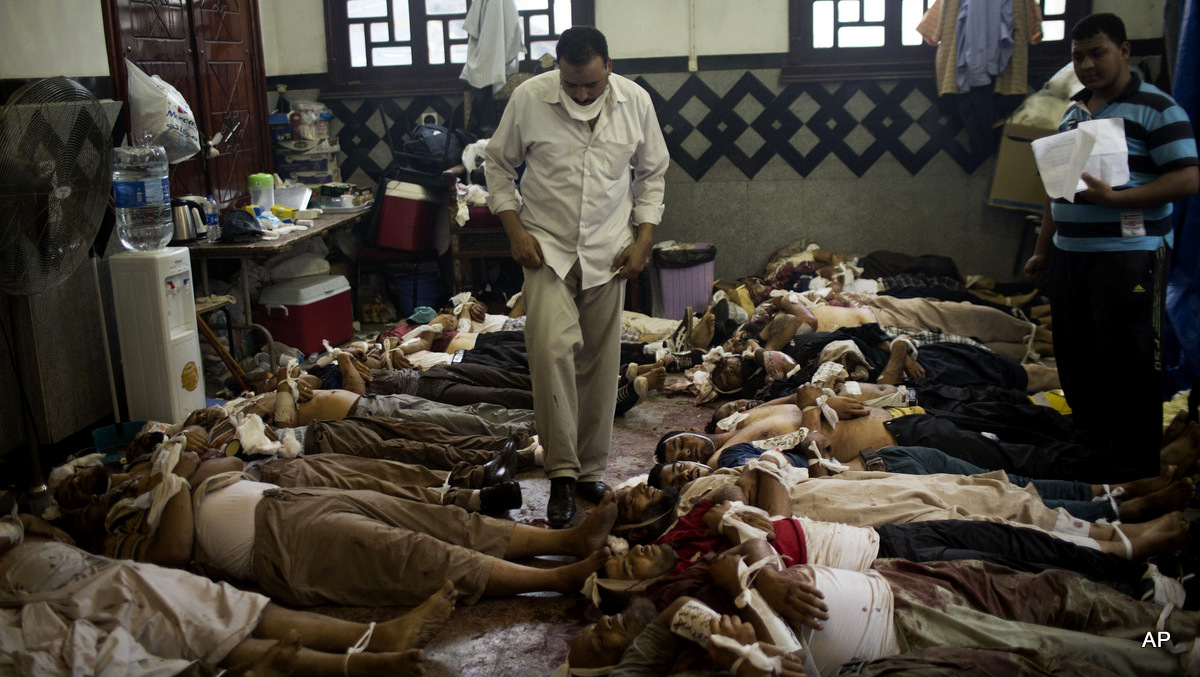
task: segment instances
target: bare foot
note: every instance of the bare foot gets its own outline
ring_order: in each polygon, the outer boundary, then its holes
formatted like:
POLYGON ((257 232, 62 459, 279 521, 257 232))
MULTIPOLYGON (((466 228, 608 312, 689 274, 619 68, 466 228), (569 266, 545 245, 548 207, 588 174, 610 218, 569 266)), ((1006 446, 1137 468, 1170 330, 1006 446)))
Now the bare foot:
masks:
POLYGON ((1140 524, 1124 524, 1117 527, 1129 536, 1132 546, 1134 560, 1179 549, 1187 535, 1189 526, 1180 512, 1173 512, 1140 524))
POLYGON ((1121 503, 1119 509, 1119 515, 1122 520, 1134 522, 1141 522, 1171 512, 1186 509, 1196 492, 1195 485, 1189 478, 1183 478, 1175 481, 1162 489, 1142 497, 1134 498, 1121 503))
POLYGON ((666 371, 666 367, 657 367, 641 375, 647 379, 647 385, 649 390, 660 390, 665 383, 666 371))
POLYGON ((568 529, 563 532, 563 537, 569 545, 568 549, 580 557, 584 557, 593 553, 605 545, 617 516, 617 505, 610 491, 579 525, 568 529))
POLYGON ((572 594, 580 591, 585 580, 602 566, 612 555, 611 549, 607 547, 602 547, 578 562, 545 571, 547 577, 544 589, 565 594, 572 594))
MULTIPOLYGON (((1170 484, 1176 471, 1175 465, 1164 467, 1162 474, 1156 477, 1146 478, 1125 483, 1110 485, 1112 490, 1123 489, 1122 499, 1127 500, 1144 496, 1163 489, 1170 484)), ((1104 492, 1102 485, 1092 485, 1093 496, 1102 496, 1104 492)))
POLYGON ((715 317, 710 306, 701 318, 696 322, 691 331, 688 342, 690 348, 704 350, 708 350, 711 346, 712 341, 715 334, 715 317))
POLYGON ((1165 446, 1173 442, 1181 436, 1188 428, 1187 410, 1184 410, 1177 413, 1169 424, 1164 430, 1162 436, 1163 445, 1165 446))
POLYGON ((1160 456, 1160 461, 1163 466, 1176 465, 1175 477, 1179 478, 1190 472, 1192 467, 1200 456, 1200 424, 1188 423, 1185 431, 1169 444, 1163 447, 1160 456))
POLYGON ((451 581, 447 581, 441 588, 418 606, 402 616, 377 625, 368 648, 373 651, 385 651, 394 652, 423 647, 441 629, 452 613, 459 595, 451 581))

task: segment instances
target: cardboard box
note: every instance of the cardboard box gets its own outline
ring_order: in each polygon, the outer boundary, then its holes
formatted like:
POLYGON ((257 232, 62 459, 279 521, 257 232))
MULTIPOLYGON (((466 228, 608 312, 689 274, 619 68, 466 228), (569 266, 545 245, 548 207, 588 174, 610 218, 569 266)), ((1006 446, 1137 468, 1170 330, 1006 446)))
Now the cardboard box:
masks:
POLYGON ((1007 123, 1004 128, 987 205, 1041 213, 1044 206, 1046 195, 1030 145, 1033 140, 1056 133, 1055 129, 1047 129, 1012 123, 1007 123))
POLYGON ((339 275, 315 275, 297 278, 266 287, 260 295, 257 312, 260 323, 270 331, 273 339, 309 354, 323 349, 322 340, 326 339, 335 347, 353 336, 353 316, 350 287, 346 278, 339 275))
POLYGON ((292 179, 305 184, 315 184, 340 181, 340 167, 338 163, 339 146, 305 140, 283 141, 275 143, 275 171, 284 179, 292 179))

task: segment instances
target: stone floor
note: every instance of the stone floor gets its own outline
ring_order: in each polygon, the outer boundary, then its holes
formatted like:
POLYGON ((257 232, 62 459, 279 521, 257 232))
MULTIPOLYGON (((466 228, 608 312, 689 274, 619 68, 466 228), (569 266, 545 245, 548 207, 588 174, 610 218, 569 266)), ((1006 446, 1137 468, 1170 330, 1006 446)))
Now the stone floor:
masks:
MULTIPOLYGON (((564 660, 570 642, 581 627, 595 620, 599 616, 581 596, 566 597, 550 593, 519 595, 513 598, 484 600, 472 606, 460 606, 444 629, 425 649, 429 665, 426 674, 432 677, 527 677, 533 675, 548 675, 564 660)), ((711 409, 694 407, 690 398, 668 398, 652 392, 642 403, 615 421, 611 452, 606 480, 613 485, 649 470, 654 445, 665 431, 703 426, 711 414, 711 409)), ((523 489, 524 507, 510 512, 510 519, 524 523, 545 526, 545 509, 549 491, 549 480, 539 473, 526 473, 518 477, 523 489)), ((320 607, 316 611, 340 617, 363 621, 387 619, 405 610, 398 608, 320 607)), ((576 521, 583 519, 591 505, 581 501, 576 521)), ((553 560, 544 558, 531 563, 551 565, 553 560)))

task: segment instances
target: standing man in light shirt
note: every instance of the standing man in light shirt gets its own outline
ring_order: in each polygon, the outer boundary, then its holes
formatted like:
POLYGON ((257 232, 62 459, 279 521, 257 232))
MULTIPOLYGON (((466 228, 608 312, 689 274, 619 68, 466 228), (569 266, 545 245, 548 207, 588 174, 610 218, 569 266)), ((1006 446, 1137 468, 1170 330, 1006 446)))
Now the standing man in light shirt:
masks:
POLYGON ((612 73, 606 38, 597 28, 581 26, 565 30, 557 44, 558 69, 532 78, 515 90, 485 153, 490 209, 499 216, 510 240, 514 260, 524 268, 525 334, 533 386, 535 414, 540 441, 546 450, 545 470, 552 483, 547 518, 555 529, 568 526, 576 512, 575 495, 596 503, 610 487, 602 481, 609 452, 619 369, 619 337, 626 279, 638 277, 648 260, 655 228, 663 214, 664 176, 669 164, 668 152, 649 95, 632 81, 612 73))

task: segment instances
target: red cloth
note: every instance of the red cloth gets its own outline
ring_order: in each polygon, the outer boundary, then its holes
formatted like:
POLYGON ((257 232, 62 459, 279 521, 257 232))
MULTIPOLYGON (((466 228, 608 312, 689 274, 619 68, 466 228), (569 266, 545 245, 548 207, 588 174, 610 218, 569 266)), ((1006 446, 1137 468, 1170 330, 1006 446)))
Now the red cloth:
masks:
MULTIPOLYGON (((703 499, 687 514, 680 518, 671 529, 655 540, 654 544, 668 544, 677 552, 678 562, 668 575, 672 577, 679 575, 706 554, 712 552, 722 552, 733 546, 722 537, 709 536, 703 517, 716 505, 710 499, 703 499)), ((783 559, 785 566, 807 563, 804 531, 798 520, 791 518, 783 518, 772 522, 776 535, 774 539, 768 541, 783 559)))

